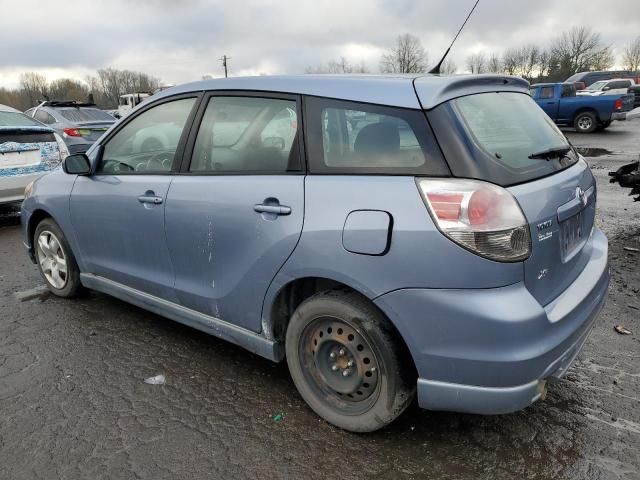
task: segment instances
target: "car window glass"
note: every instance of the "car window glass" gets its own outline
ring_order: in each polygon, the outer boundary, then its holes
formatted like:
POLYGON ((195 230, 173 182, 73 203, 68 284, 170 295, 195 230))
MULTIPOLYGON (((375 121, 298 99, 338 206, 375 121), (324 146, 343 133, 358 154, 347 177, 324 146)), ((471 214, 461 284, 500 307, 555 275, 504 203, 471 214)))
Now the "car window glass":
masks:
POLYGON ((55 123, 55 119, 49 114, 46 112, 42 110, 37 110, 34 118, 39 121, 46 124, 51 124, 55 123))
POLYGON ((542 99, 550 99, 554 98, 554 87, 542 87, 540 95, 541 100, 542 99))
POLYGON ((562 97, 571 97, 576 96, 576 89, 575 85, 568 85, 566 84, 562 86, 562 97))
POLYGON ((292 100, 240 96, 236 97, 212 97, 209 101, 201 122, 195 143, 189 171, 229 173, 257 172, 268 173, 281 173, 299 170, 299 152, 297 146, 297 123, 296 102, 292 100))
POLYGON ((126 173, 158 173, 170 171, 181 135, 186 122, 195 102, 196 98, 187 98, 164 103, 146 110, 131 120, 111 138, 105 144, 101 163, 98 168, 98 172, 115 174, 126 173))
POLYGON ((35 121, 29 117, 24 114, 18 112, 4 111, 0 111, 0 127, 4 126, 8 127, 25 126, 41 126, 41 124, 35 121))
POLYGON ((529 92, 532 97, 535 98, 536 94, 537 88, 530 88, 529 92))
POLYGON ((80 122, 91 122, 96 121, 113 122, 116 120, 109 114, 96 108, 65 108, 58 111, 65 119, 75 123, 80 122))

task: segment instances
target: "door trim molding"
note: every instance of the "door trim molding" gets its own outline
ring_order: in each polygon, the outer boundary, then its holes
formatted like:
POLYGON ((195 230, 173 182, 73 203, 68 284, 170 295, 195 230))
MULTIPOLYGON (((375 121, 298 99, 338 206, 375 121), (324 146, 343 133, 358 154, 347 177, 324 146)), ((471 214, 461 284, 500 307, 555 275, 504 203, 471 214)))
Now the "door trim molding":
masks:
POLYGON ((255 332, 232 324, 218 318, 204 314, 161 298, 146 293, 94 274, 81 273, 80 278, 82 285, 90 289, 96 290, 137 306, 141 308, 215 336, 240 346, 256 354, 273 361, 278 362, 284 358, 284 352, 283 345, 279 342, 270 340, 255 332))

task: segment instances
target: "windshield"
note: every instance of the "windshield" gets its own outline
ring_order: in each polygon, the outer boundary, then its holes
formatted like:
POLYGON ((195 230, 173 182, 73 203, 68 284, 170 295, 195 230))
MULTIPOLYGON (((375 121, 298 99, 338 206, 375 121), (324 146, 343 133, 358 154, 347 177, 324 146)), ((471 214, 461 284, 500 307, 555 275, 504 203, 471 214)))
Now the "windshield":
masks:
POLYGON ((543 177, 565 168, 577 162, 577 157, 565 137, 547 115, 528 95, 514 92, 494 92, 466 96, 451 101, 452 107, 475 145, 476 151, 472 152, 474 164, 451 165, 455 175, 480 178, 504 185, 520 183, 543 177))
POLYGON ((586 90, 600 90, 606 85, 608 81, 599 81, 597 82, 596 82, 587 87, 586 90))
POLYGON ((42 127, 42 124, 25 115, 21 113, 17 112, 0 111, 0 126, 17 127, 32 126, 42 127))
POLYGON ((114 122, 115 118, 109 114, 101 110, 94 108, 70 108, 68 109, 62 109, 58 111, 64 118, 72 122, 94 122, 98 121, 109 122, 114 122))

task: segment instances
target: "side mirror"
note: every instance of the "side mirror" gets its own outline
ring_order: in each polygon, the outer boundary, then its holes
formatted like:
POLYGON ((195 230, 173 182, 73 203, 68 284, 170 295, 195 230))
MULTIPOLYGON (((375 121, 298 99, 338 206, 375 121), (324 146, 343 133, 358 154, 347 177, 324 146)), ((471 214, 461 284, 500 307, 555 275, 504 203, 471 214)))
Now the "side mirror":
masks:
POLYGON ((603 91, 607 91, 611 89, 612 88, 608 86, 604 86, 606 87, 603 87, 603 91))
POLYGON ((87 156, 83 153, 77 153, 79 154, 70 155, 65 158, 63 162, 63 169, 67 174, 84 175, 88 175, 91 169, 90 162, 87 156))

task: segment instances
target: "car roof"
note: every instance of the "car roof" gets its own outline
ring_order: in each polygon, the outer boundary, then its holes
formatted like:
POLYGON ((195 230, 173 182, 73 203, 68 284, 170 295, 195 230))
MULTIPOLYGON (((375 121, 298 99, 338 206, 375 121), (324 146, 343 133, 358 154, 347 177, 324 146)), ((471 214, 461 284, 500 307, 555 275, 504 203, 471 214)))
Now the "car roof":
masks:
POLYGON ((2 104, 0 104, 0 111, 17 113, 21 113, 20 111, 16 109, 6 105, 2 104))
POLYGON ((527 91, 529 84, 521 78, 504 75, 438 75, 410 74, 408 75, 305 75, 237 77, 206 80, 189 83, 170 88, 152 96, 151 101, 178 94, 211 90, 236 90, 259 91, 300 94, 414 109, 430 109, 446 101, 459 96, 486 91, 527 91))
POLYGON ((541 82, 543 83, 539 83, 531 84, 531 87, 552 86, 559 85, 567 85, 572 86, 576 83, 574 82, 541 82))

